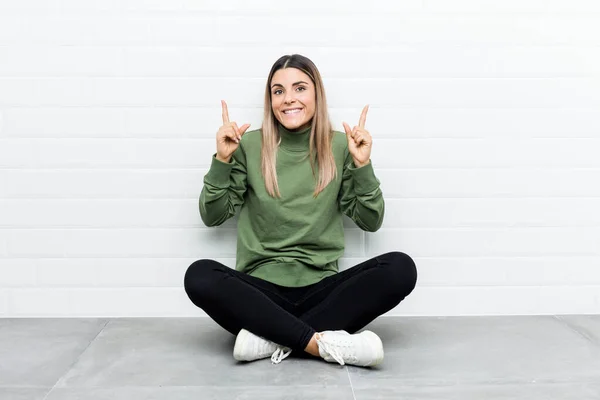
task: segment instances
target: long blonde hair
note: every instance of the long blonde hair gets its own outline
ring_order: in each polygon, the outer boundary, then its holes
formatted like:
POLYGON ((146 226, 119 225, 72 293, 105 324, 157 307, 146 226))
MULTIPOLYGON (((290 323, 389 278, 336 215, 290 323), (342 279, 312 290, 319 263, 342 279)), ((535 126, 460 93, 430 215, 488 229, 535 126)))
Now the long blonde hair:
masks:
POLYGON ((296 68, 308 75, 314 84, 316 96, 315 113, 311 122, 309 153, 313 176, 315 176, 315 170, 318 169, 318 178, 313 195, 315 197, 338 175, 332 149, 333 131, 328 113, 325 91, 320 73, 315 65, 310 59, 298 54, 284 55, 274 63, 268 77, 266 85, 262 131, 261 166, 267 192, 273 197, 281 197, 277 180, 276 163, 277 150, 280 142, 279 123, 273 113, 271 106, 271 92, 270 85, 275 72, 284 68, 296 68))

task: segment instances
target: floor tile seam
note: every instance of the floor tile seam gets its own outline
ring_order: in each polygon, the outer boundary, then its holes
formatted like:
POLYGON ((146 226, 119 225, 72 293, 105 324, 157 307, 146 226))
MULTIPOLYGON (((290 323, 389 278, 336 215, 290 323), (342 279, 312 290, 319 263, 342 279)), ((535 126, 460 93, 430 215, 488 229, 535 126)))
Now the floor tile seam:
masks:
POLYGON ((352 392, 353 400, 357 400, 356 397, 354 390, 354 389, 351 378, 349 369, 346 365, 345 369, 347 373, 349 382, 350 383, 350 387, 352 392))
MULTIPOLYGON (((212 388, 227 390, 246 389, 275 388, 279 386, 268 385, 233 386, 215 385, 188 385, 174 386, 168 385, 146 386, 135 385, 127 386, 118 386, 102 385, 100 386, 77 386, 59 387, 51 388, 44 399, 54 390, 61 391, 100 390, 143 389, 153 390, 178 389, 189 389, 212 388)), ((441 385, 429 384, 425 382, 411 384, 393 385, 394 388, 417 389, 422 389, 426 388, 439 389, 455 387, 496 387, 516 385, 522 386, 524 383, 527 386, 546 385, 544 386, 561 385, 592 385, 597 384, 595 379, 571 381, 549 382, 540 381, 530 382, 514 382, 503 384, 498 382, 478 383, 467 382, 463 383, 441 385)), ((376 382, 370 385, 359 385, 355 388, 354 385, 325 385, 328 388, 341 388, 350 387, 354 398, 356 400, 355 390, 370 390, 375 386, 381 388, 386 388, 385 379, 376 382)), ((322 388, 323 385, 312 385, 286 385, 286 387, 301 388, 322 388)))
POLYGON ((106 321, 98 331, 94 337, 89 341, 88 345, 84 348, 73 362, 69 366, 66 370, 58 379, 42 400, 46 400, 47 398, 52 392, 59 384, 68 374, 79 361, 84 353, 86 352, 104 330, 109 323, 110 323, 111 319, 107 319, 106 321))
POLYGON ((47 389, 53 387, 50 385, 45 385, 25 384, 1 384, 0 382, 0 388, 4 389, 8 388, 12 388, 37 389, 47 389))
POLYGON ((38 389, 50 389, 60 391, 67 390, 96 390, 100 389, 107 390, 134 389, 150 389, 154 390, 159 389, 163 389, 210 388, 215 388, 227 390, 247 389, 278 388, 321 388, 325 387, 330 388, 351 388, 351 386, 347 384, 325 384, 301 384, 261 385, 180 385, 119 385, 115 386, 106 384, 95 386, 80 386, 76 385, 50 388, 47 387, 38 389))
POLYGON ((568 379, 560 380, 548 378, 549 379, 509 380, 498 380, 494 381, 488 380, 459 381, 435 382, 427 381, 427 379, 416 381, 405 382, 398 387, 398 378, 385 378, 372 380, 367 383, 352 383, 353 390, 361 390, 372 389, 373 386, 380 387, 385 387, 388 380, 393 387, 416 388, 438 388, 461 387, 467 387, 471 386, 475 387, 498 386, 524 386, 547 385, 576 385, 597 384, 597 377, 593 375, 579 379, 568 379))
POLYGON ((570 330, 576 333, 591 343, 595 345, 597 345, 593 339, 583 332, 580 331, 570 324, 560 316, 558 315, 554 315, 554 318, 559 321, 562 325, 566 327, 570 330))

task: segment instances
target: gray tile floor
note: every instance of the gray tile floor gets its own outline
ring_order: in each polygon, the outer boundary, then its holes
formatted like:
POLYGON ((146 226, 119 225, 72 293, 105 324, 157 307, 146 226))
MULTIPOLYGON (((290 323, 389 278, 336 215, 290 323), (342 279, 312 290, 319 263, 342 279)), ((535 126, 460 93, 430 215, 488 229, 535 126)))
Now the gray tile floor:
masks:
POLYGON ((176 399, 360 399, 600 399, 600 316, 520 316, 516 317, 380 317, 368 327, 380 335, 384 344, 386 359, 380 367, 370 369, 342 366, 317 360, 289 358, 276 366, 265 360, 239 364, 232 357, 234 338, 208 318, 80 319, 0 319, 0 399, 31 400, 176 399))

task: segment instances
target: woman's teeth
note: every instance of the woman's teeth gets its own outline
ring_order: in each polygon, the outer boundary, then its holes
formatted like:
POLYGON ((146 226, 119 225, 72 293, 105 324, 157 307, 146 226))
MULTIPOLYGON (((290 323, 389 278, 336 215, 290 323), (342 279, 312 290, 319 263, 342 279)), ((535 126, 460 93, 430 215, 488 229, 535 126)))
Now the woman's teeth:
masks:
POLYGON ((284 114, 293 114, 297 113, 301 111, 301 109, 295 109, 291 110, 288 110, 284 111, 284 114))

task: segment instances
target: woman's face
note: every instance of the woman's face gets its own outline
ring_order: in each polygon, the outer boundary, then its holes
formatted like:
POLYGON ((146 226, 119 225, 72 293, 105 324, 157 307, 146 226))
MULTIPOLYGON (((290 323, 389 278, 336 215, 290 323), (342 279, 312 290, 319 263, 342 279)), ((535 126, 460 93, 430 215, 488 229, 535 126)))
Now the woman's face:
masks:
POLYGON ((315 113, 316 99, 315 87, 308 75, 296 68, 286 68, 277 70, 272 78, 270 85, 271 95, 271 104, 272 110, 277 120, 288 130, 302 130, 310 126, 313 117, 315 113))

